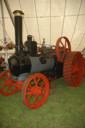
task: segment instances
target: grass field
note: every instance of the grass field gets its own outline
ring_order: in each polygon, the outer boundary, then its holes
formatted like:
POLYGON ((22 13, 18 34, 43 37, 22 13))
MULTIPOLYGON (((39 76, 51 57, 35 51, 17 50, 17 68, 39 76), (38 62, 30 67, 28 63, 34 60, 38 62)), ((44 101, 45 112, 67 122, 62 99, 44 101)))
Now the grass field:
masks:
POLYGON ((62 78, 53 82, 56 86, 56 92, 53 94, 49 95, 49 96, 46 102, 41 108, 34 110, 32 110, 27 107, 22 103, 20 95, 20 91, 15 94, 7 97, 0 94, 0 128, 85 128, 85 77, 84 79, 81 85, 82 86, 80 86, 76 88, 68 88, 64 82, 63 78, 62 78))

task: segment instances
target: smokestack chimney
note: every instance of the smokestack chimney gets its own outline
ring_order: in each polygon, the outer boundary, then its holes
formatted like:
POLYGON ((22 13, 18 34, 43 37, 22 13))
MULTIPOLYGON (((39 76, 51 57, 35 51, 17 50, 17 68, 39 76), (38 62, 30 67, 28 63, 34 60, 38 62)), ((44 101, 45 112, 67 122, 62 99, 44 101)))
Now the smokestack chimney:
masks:
POLYGON ((22 52, 23 52, 23 48, 22 37, 22 18, 24 14, 23 12, 19 10, 15 10, 13 13, 14 15, 15 29, 15 37, 16 49, 16 53, 19 54, 22 52))

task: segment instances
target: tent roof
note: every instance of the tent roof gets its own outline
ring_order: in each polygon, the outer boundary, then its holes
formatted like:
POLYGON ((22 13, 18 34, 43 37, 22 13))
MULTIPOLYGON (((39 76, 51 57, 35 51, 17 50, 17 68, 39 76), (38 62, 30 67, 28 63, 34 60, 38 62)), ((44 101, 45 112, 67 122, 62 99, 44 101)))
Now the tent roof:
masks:
MULTIPOLYGON (((27 39, 27 35, 33 35, 35 40, 39 43, 42 43, 43 38, 45 38, 47 44, 55 45, 58 38, 62 36, 67 36, 71 43, 72 50, 83 50, 83 49, 85 46, 85 0, 8 0, 12 12, 15 10, 21 10, 24 12, 23 29, 23 41, 24 43, 27 39)), ((8 13, 6 8, 4 4, 4 13, 5 23, 7 42, 11 41, 15 42, 14 28, 8 13)), ((4 43, 3 42, 3 32, 2 25, 1 8, 0 11, 0 44, 4 43)))

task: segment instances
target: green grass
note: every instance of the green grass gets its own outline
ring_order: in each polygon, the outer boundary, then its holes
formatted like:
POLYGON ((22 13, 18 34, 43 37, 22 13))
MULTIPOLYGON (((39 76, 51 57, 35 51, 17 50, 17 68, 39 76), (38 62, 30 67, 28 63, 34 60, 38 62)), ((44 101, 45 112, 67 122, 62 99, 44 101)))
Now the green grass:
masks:
POLYGON ((81 85, 82 86, 80 86, 76 88, 68 88, 64 82, 63 78, 62 78, 53 82, 56 86, 56 92, 53 94, 49 95, 49 96, 46 102, 42 107, 35 110, 32 110, 27 107, 22 103, 20 95, 20 92, 17 93, 7 97, 0 94, 0 128, 85 128, 85 77, 84 79, 81 85))

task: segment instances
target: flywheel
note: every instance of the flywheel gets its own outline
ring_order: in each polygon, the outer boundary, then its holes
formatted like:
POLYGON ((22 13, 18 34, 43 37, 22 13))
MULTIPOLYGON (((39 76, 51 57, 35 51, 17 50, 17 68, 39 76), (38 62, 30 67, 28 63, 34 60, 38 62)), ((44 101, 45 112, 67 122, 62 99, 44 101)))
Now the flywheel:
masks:
POLYGON ((56 55, 59 61, 63 63, 65 58, 67 54, 71 52, 71 47, 70 42, 67 37, 61 37, 57 40, 56 45, 56 55))

